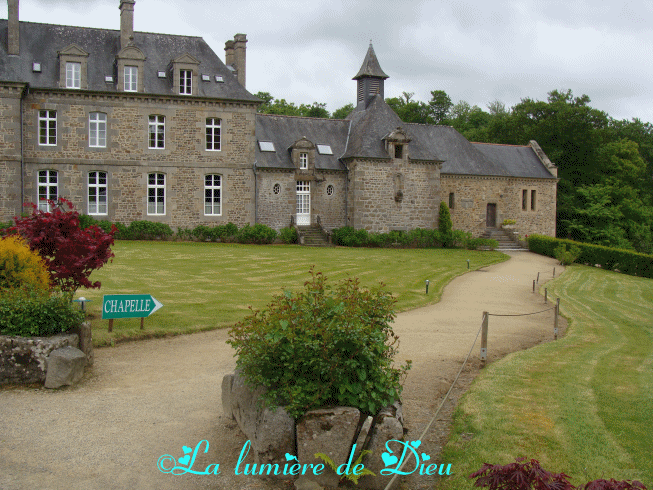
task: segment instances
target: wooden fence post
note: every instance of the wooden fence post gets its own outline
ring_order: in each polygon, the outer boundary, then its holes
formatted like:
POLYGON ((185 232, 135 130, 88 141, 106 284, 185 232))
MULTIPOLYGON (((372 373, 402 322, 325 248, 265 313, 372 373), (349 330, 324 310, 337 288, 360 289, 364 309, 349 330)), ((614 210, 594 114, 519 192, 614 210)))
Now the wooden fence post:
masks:
POLYGON ((557 298, 556 303, 555 309, 554 326, 554 340, 557 340, 558 336, 558 322, 560 303, 560 298, 557 298))
POLYGON ((546 305, 547 301, 548 293, 548 288, 545 288, 544 302, 546 305))
POLYGON ((535 293, 535 288, 536 282, 537 281, 533 280, 533 293, 535 293))
POLYGON ((487 342, 488 332, 489 314, 486 310, 483 314, 483 319, 481 337, 481 347, 480 351, 481 367, 485 366, 487 359, 487 342))
POLYGON ((108 330, 108 332, 112 332, 113 328, 113 324, 114 320, 113 319, 109 319, 108 330))
POLYGON ((540 272, 538 272, 537 277, 537 282, 539 285, 540 272))

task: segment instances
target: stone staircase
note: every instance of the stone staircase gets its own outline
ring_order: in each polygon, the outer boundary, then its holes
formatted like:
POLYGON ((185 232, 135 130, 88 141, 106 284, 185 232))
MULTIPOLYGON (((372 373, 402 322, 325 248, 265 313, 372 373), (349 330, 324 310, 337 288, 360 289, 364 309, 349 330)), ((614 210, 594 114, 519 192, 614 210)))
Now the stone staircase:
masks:
POLYGON ((327 238, 319 225, 312 225, 310 226, 298 226, 297 228, 300 238, 299 242, 303 245, 308 246, 328 246, 330 245, 327 238))
POLYGON ((527 249, 523 248, 520 244, 511 237, 511 235, 504 230, 499 228, 486 228, 485 232, 480 236, 483 238, 496 240, 499 244, 496 250, 501 251, 527 251, 527 249))

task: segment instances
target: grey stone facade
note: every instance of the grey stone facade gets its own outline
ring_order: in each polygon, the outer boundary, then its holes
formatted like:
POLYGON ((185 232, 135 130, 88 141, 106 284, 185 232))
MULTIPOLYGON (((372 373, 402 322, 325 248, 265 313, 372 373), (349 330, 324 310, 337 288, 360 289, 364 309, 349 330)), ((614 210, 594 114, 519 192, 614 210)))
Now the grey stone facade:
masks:
POLYGON ((175 228, 232 222, 240 226, 257 222, 279 229, 293 225, 320 225, 326 232, 345 225, 377 232, 437 227, 440 201, 449 202, 454 226, 477 235, 507 219, 516 219, 519 234, 555 234, 557 170, 535 142, 522 146, 472 144, 451 127, 403 123, 383 99, 385 75, 371 45, 355 79, 357 106, 344 121, 256 114, 259 100, 245 89, 247 36, 239 33, 226 43, 224 63, 201 38, 137 32, 133 30, 135 0, 120 0, 120 30, 96 29, 18 22, 18 0, 9 0, 9 20, 0 20, 0 204, 0 222, 20 214, 22 202, 38 202, 46 197, 62 197, 72 201, 81 213, 126 224, 136 220, 160 221, 175 228))

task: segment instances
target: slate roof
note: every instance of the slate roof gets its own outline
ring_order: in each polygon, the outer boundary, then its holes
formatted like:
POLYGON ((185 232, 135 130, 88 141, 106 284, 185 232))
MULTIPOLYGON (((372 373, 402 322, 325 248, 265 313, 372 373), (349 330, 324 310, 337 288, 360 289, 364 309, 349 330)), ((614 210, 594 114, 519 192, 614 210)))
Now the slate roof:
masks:
POLYGON ((361 67, 359 71, 355 77, 353 77, 353 80, 357 80, 364 77, 376 77, 386 79, 390 77, 383 72, 374 51, 371 42, 361 67))
POLYGON ((346 170, 340 159, 344 152, 349 128, 349 121, 341 120, 288 116, 256 114, 256 166, 260 168, 269 168, 294 169, 289 149, 296 141, 304 137, 316 145, 330 145, 334 155, 327 155, 319 154, 316 150, 316 170, 346 170), (261 152, 258 141, 272 141, 275 146, 276 152, 261 152))
MULTIPOLYGON (((7 20, 0 19, 0 81, 28 82, 32 88, 59 88, 59 59, 57 53, 74 43, 88 53, 88 91, 116 92, 116 77, 114 65, 117 54, 120 50, 120 30, 114 30, 65 26, 20 21, 20 56, 8 56, 6 51, 7 41, 7 20), (42 73, 32 72, 32 62, 41 62, 42 73), (104 82, 107 75, 114 76, 114 83, 104 82)), ((187 53, 199 60, 198 74, 208 74, 211 78, 209 82, 204 82, 198 77, 198 92, 196 96, 258 102, 257 98, 240 85, 234 75, 201 37, 134 32, 134 44, 145 54, 144 92, 150 94, 173 95, 171 79, 158 78, 157 71, 166 71, 171 61, 187 53), (215 75, 223 76, 224 83, 215 82, 215 75)))
POLYGON ((409 155, 411 160, 438 163, 443 162, 441 172, 445 174, 555 179, 542 163, 531 146, 518 146, 471 143, 460 133, 450 126, 403 123, 380 96, 375 96, 367 108, 359 106, 344 120, 336 120, 257 114, 256 119, 256 133, 258 141, 273 141, 277 152, 261 152, 258 143, 256 149, 257 167, 294 169, 288 149, 294 142, 304 137, 316 144, 330 144, 334 152, 333 156, 317 155, 316 169, 345 169, 340 160, 358 158, 391 159, 385 148, 383 138, 398 127, 403 128, 410 140, 409 155))

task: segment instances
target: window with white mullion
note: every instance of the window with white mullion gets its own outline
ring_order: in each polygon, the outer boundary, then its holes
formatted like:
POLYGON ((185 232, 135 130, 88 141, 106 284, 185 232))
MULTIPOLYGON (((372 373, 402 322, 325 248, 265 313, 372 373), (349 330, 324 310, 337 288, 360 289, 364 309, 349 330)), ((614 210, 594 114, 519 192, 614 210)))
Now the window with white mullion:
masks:
POLYGON ((79 89, 81 88, 81 63, 75 62, 66 62, 66 88, 79 89))
POLYGON ((88 215, 105 215, 108 213, 107 194, 107 172, 93 171, 88 173, 88 215))
POLYGON ((210 215, 217 216, 221 215, 221 176, 216 174, 215 174, 205 176, 205 215, 210 215))
POLYGON ((148 192, 147 215, 165 215, 165 174, 159 173, 148 174, 148 192))
POLYGON ((221 120, 218 118, 206 118, 206 151, 219 151, 221 148, 221 120))
POLYGON ((192 95, 192 70, 185 70, 181 69, 180 72, 180 94, 185 95, 192 95))
POLYGON ((55 110, 39 110, 39 145, 44 146, 56 146, 57 142, 57 114, 55 110))
POLYGON ((42 211, 50 211, 51 209, 48 201, 52 201, 56 202, 58 199, 58 175, 56 171, 52 170, 42 170, 38 172, 38 209, 42 211))
POLYGON ((159 115, 149 115, 149 149, 165 149, 165 116, 159 115))
POLYGON ((299 161, 300 163, 299 168, 302 169, 308 169, 308 153, 300 153, 299 156, 299 161))
POLYGON ((124 91, 129 92, 137 92, 138 74, 138 67, 134 66, 124 66, 124 91))
POLYGON ((106 147, 106 139, 107 117, 106 113, 94 112, 89 114, 89 147, 99 147, 103 148, 106 147))

